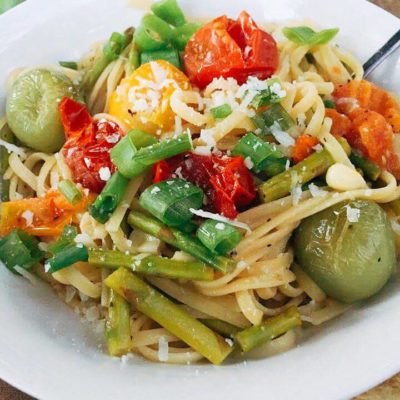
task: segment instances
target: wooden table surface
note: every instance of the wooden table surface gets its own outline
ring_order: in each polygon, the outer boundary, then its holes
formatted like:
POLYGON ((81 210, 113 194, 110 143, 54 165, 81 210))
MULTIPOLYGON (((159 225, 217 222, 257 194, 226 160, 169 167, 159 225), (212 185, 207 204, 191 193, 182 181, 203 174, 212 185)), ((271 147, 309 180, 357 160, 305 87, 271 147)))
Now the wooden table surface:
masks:
MULTIPOLYGON (((400 373, 375 388, 359 396, 354 400, 400 400, 400 373)), ((33 398, 23 393, 9 385, 5 382, 0 380, 0 400, 33 400, 33 398)), ((372 2, 384 8, 399 17, 400 17, 400 0, 369 0, 372 2)))

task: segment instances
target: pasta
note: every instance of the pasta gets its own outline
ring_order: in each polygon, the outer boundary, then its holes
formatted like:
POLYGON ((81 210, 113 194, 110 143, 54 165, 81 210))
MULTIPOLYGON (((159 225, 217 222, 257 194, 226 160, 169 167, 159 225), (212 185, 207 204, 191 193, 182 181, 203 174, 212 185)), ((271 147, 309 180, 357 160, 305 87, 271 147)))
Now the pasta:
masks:
MULTIPOLYGON (((189 52, 197 37, 193 31, 183 53, 184 72, 172 65, 182 62, 166 49, 159 50, 158 57, 140 66, 135 64, 147 55, 140 37, 125 30, 110 51, 110 42, 96 44, 77 64, 77 69, 50 66, 15 70, 9 78, 9 98, 14 98, 14 88, 26 74, 45 70, 62 77, 85 95, 86 105, 75 101, 83 98, 64 95, 56 101, 57 120, 51 126, 67 136, 66 143, 55 151, 42 151, 40 146, 25 145, 24 134, 8 109, 0 124, 0 135, 9 128, 20 141, 1 136, 0 146, 9 162, 2 172, 3 205, 0 223, 0 254, 7 237, 19 229, 39 238, 40 258, 22 266, 48 282, 65 302, 91 322, 106 322, 108 348, 112 355, 139 354, 151 361, 190 364, 206 358, 218 365, 236 344, 251 357, 266 357, 295 347, 300 326, 319 325, 342 314, 352 306, 351 294, 360 292, 336 280, 336 276, 325 277, 313 260, 343 245, 335 227, 321 225, 307 232, 304 221, 314 221, 323 213, 346 215, 343 231, 363 220, 363 207, 383 205, 382 220, 398 226, 396 205, 400 195, 396 150, 389 147, 376 156, 368 139, 356 150, 357 117, 353 111, 361 109, 382 124, 384 132, 374 132, 377 136, 391 133, 390 140, 399 133, 378 107, 360 97, 351 85, 363 85, 382 94, 398 113, 400 106, 384 91, 363 80, 363 69, 357 58, 320 35, 313 26, 292 27, 272 26, 266 32, 257 27, 245 11, 239 17, 241 23, 250 24, 271 46, 271 59, 275 58, 276 66, 266 64, 252 47, 244 56, 236 44, 224 58, 234 60, 238 50, 241 55, 240 73, 232 72, 210 52, 206 56, 217 65, 207 69, 189 52), (330 188, 324 178, 329 167, 341 163, 355 172, 362 170, 367 185, 340 192, 330 188), (269 329, 278 318, 285 318, 295 311, 298 317, 290 330, 275 332, 256 349, 247 348, 242 340, 252 328, 269 329), (298 248, 299 232, 323 243, 322 232, 337 242, 310 256, 307 248, 298 248), (307 44, 292 38, 297 29, 306 30, 311 38, 307 44), (151 308, 152 301, 176 313, 176 317, 151 308), (196 337, 181 329, 191 323, 201 333, 196 337), (186 181, 174 191, 166 187, 186 181), (254 68, 247 65, 247 57, 253 57, 254 68), (157 193, 167 192, 154 204, 157 193), (349 111, 342 105, 350 103, 355 107, 349 111), (295 151, 302 153, 301 159, 295 160, 295 151), (257 201, 256 185, 263 199, 257 201), (378 170, 379 181, 370 174, 378 170), (70 251, 58 259, 57 252, 70 251), (106 51, 115 52, 109 60, 106 51)), ((379 255, 383 275, 393 267, 390 237, 381 235, 388 255, 379 255)), ((326 258, 322 270, 348 262, 335 253, 335 258, 326 258)), ((18 273, 12 261, 0 255, 2 262, 18 273)), ((361 128, 370 134, 373 129, 365 119, 361 128)), ((205 35, 211 23, 203 27, 205 35)))

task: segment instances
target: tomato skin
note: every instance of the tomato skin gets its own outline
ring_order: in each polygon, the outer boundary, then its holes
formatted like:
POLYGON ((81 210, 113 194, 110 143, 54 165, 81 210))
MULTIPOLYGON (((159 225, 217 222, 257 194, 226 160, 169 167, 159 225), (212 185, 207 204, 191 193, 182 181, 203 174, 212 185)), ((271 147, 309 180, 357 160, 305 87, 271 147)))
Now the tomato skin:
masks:
POLYGON ((185 49, 184 58, 185 69, 191 82, 202 88, 208 85, 214 78, 223 77, 233 77, 241 84, 245 82, 249 76, 255 76, 262 80, 271 76, 278 69, 279 57, 276 43, 272 36, 258 28, 247 12, 243 11, 236 21, 223 16, 215 19, 198 30, 189 41, 185 49))
POLYGON ((67 139, 62 149, 65 161, 72 173, 74 181, 93 192, 100 193, 106 183, 100 177, 99 172, 101 168, 108 168, 111 174, 115 172, 116 168, 111 161, 110 156, 110 151, 123 136, 124 132, 115 122, 103 120, 93 120, 85 106, 70 99, 63 99, 59 107, 60 113, 67 139))
POLYGON ((208 156, 199 155, 192 153, 188 153, 160 162, 154 167, 154 177, 153 182, 158 182, 179 175, 203 189, 207 199, 206 209, 220 213, 229 218, 235 218, 238 214, 238 208, 248 205, 256 196, 256 187, 252 176, 244 164, 244 159, 240 156, 235 157, 219 156, 214 155, 208 156))

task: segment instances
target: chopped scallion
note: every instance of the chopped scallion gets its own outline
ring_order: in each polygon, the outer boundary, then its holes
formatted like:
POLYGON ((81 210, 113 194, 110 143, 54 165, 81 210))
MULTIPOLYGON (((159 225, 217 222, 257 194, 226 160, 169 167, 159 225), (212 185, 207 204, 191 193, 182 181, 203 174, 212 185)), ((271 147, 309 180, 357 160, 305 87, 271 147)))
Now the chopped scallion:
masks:
POLYGON ((120 172, 115 172, 109 180, 106 185, 102 191, 90 207, 90 212, 91 216, 101 223, 105 223, 110 217, 122 199, 128 186, 129 180, 123 176, 120 172))
POLYGON ((31 268, 36 263, 43 258, 44 254, 39 248, 37 239, 23 231, 18 229, 16 229, 0 240, 0 259, 11 272, 18 274, 14 267, 18 266, 27 269, 31 268))
POLYGON ((295 122, 283 107, 279 104, 273 104, 266 110, 258 114, 254 117, 252 119, 256 126, 256 127, 260 129, 263 135, 268 135, 272 133, 270 127, 277 123, 283 131, 287 131, 294 127, 295 127, 295 122))
POLYGON ((49 252, 53 253, 54 254, 58 252, 64 248, 72 243, 73 243, 75 237, 77 236, 78 232, 76 227, 71 225, 66 225, 64 228, 62 233, 59 239, 48 247, 49 252))
POLYGON ((209 219, 202 223, 198 230, 196 234, 198 238, 209 250, 214 251, 222 255, 226 255, 234 249, 242 239, 242 234, 236 229, 232 226, 226 223, 213 220, 209 219))
POLYGON ((51 258, 46 261, 46 265, 49 265, 49 269, 45 269, 50 273, 53 273, 62 269, 68 267, 77 262, 82 261, 88 261, 88 251, 86 247, 79 243, 77 244, 70 244, 66 246, 54 254, 51 258))
POLYGON ((210 109, 210 111, 214 119, 222 119, 227 117, 228 116, 232 113, 232 109, 230 105, 228 104, 223 104, 223 105, 215 107, 210 109))
POLYGON ((77 204, 81 199, 82 201, 82 193, 72 181, 67 179, 62 181, 58 184, 58 188, 63 195, 65 196, 69 203, 73 205, 77 204))
POLYGON ((180 226, 192 219, 193 215, 189 209, 198 209, 202 206, 204 195, 201 189, 182 179, 172 179, 154 184, 146 189, 140 196, 140 205, 156 217, 165 224, 169 226, 180 226))
POLYGON ((335 102, 332 100, 331 100, 328 99, 323 101, 326 108, 335 109, 336 107, 335 102))

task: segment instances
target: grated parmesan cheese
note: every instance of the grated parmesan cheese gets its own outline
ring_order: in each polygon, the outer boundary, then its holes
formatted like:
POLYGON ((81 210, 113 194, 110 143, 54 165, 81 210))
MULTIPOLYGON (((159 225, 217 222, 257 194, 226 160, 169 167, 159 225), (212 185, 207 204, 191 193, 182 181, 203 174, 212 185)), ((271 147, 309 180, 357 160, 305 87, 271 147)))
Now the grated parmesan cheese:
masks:
POLYGON ((222 223, 217 223, 215 226, 216 229, 222 231, 225 229, 225 224, 221 222, 222 223))
POLYGON ((111 176, 111 172, 109 168, 107 167, 101 167, 99 170, 99 176, 102 181, 107 181, 109 180, 111 176))
POLYGON ((34 216, 33 212, 29 210, 25 210, 21 215, 21 217, 25 219, 26 223, 27 226, 31 226, 33 222, 33 218, 34 216))
POLYGON ((250 170, 254 167, 254 163, 252 161, 250 157, 246 157, 244 160, 244 163, 246 167, 250 170))
POLYGON ((346 214, 348 221, 353 223, 358 222, 360 215, 360 210, 356 208, 353 208, 348 205, 344 208, 346 208, 346 214))
POLYGON ((292 205, 294 205, 294 206, 298 204, 301 198, 302 194, 302 192, 301 185, 297 185, 292 189, 291 193, 292 197, 292 205))
POLYGON ((38 279, 31 273, 25 269, 20 266, 17 265, 13 267, 15 271, 19 273, 20 275, 26 279, 34 286, 36 286, 38 279))
POLYGON ((203 218, 207 218, 212 219, 216 221, 224 222, 236 227, 241 228, 249 232, 251 232, 251 231, 250 227, 246 224, 235 220, 232 220, 223 216, 219 214, 216 214, 199 209, 200 210, 198 210, 191 208, 188 210, 193 214, 199 216, 203 218))
POLYGON ((312 182, 309 186, 309 190, 311 194, 312 197, 325 197, 328 193, 328 192, 324 190, 319 188, 318 186, 313 183, 312 182))
POLYGON ((280 144, 285 147, 289 147, 294 145, 295 144, 295 140, 288 133, 283 131, 281 127, 277 121, 275 121, 273 125, 270 128, 271 132, 274 137, 278 142, 280 144))

